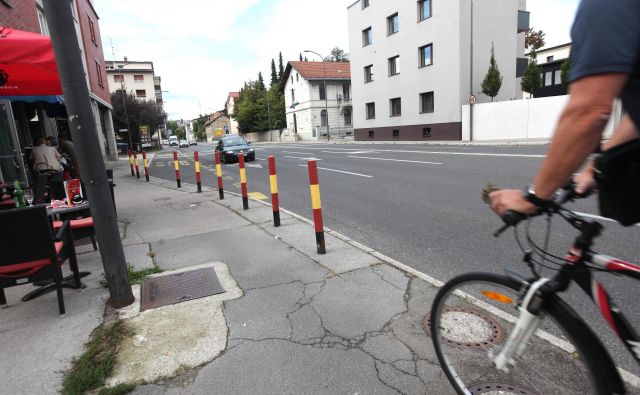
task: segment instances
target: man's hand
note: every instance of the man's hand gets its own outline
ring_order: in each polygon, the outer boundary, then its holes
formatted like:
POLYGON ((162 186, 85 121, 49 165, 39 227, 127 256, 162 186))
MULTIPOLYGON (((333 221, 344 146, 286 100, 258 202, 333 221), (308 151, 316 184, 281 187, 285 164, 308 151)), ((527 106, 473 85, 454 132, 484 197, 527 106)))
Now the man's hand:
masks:
POLYGON ((537 207, 528 201, 524 199, 523 194, 521 190, 503 189, 490 193, 491 201, 491 207, 498 216, 502 217, 506 211, 510 210, 525 214, 533 214, 537 209, 537 207))
POLYGON ((594 177, 592 164, 589 164, 581 172, 574 176, 573 180, 576 185, 575 190, 578 194, 582 195, 586 193, 591 190, 592 192, 596 187, 596 183, 594 177))

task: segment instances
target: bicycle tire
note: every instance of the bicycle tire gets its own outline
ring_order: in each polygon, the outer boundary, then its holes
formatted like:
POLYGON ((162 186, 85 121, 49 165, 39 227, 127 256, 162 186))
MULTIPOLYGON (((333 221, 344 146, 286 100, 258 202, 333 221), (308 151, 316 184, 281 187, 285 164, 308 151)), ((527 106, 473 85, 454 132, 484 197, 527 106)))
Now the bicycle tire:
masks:
POLYGON ((517 357, 515 366, 507 373, 497 370, 490 357, 490 352, 498 353, 515 325, 508 317, 517 315, 515 304, 519 296, 520 284, 506 276, 489 273, 470 273, 453 278, 442 287, 435 297, 430 315, 431 337, 440 364, 448 379, 458 394, 504 393, 545 395, 550 394, 610 394, 611 390, 600 370, 602 366, 589 346, 588 338, 580 334, 585 325, 566 304, 556 297, 546 302, 543 311, 545 316, 537 333, 532 336, 522 356, 517 357), (541 330, 553 336, 554 344, 540 337, 541 330), (508 298, 497 301, 500 297, 495 295, 502 295, 508 298))

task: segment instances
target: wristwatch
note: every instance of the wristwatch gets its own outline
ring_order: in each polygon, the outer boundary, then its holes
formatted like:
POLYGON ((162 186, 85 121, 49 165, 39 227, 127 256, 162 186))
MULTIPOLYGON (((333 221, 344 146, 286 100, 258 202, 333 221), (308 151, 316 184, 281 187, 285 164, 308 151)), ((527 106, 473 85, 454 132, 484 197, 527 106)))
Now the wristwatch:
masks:
POLYGON ((527 185, 523 190, 523 195, 524 199, 538 207, 544 209, 549 207, 553 202, 549 200, 542 199, 535 195, 535 192, 532 185, 527 185))

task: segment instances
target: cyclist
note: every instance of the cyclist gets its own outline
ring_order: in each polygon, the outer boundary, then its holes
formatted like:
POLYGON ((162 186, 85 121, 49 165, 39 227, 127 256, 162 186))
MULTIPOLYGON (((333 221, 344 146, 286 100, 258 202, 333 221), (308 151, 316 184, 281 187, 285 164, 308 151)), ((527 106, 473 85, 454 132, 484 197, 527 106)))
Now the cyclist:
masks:
MULTIPOLYGON (((507 209, 531 215, 549 199, 584 162, 587 157, 599 146, 603 131, 609 119, 614 99, 621 98, 626 114, 610 139, 602 148, 606 149, 638 137, 638 128, 640 121, 640 0, 582 0, 578 8, 572 29, 571 80, 568 103, 564 109, 559 120, 547 154, 532 184, 523 191, 506 189, 493 192, 491 196, 493 210, 501 217, 507 209)), ((594 182, 590 164, 576 178, 578 192, 583 192, 594 182)))

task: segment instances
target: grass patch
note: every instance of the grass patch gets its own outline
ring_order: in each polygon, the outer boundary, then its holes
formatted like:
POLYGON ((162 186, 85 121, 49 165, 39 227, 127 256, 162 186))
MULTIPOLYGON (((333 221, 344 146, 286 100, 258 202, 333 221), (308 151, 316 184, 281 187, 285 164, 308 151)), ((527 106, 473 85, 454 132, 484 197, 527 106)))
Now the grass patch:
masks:
POLYGON ((120 384, 116 386, 111 388, 103 388, 103 389, 99 391, 98 395, 122 395, 127 394, 131 392, 136 388, 136 384, 120 384))
MULTIPOLYGON (((161 273, 163 270, 156 266, 140 270, 136 270, 133 265, 127 265, 129 281, 131 285, 143 283, 141 282, 148 276, 152 274, 161 273)), ((108 288, 108 283, 103 273, 100 281, 100 285, 104 288, 108 288)))
POLYGON ((94 390, 104 385, 105 379, 111 375, 116 361, 116 355, 118 348, 124 339, 130 334, 130 330, 123 321, 118 321, 108 327, 103 324, 97 328, 89 343, 86 346, 86 350, 80 357, 73 360, 71 370, 64 375, 63 383, 62 394, 67 395, 79 395, 83 394, 87 391, 94 390))

